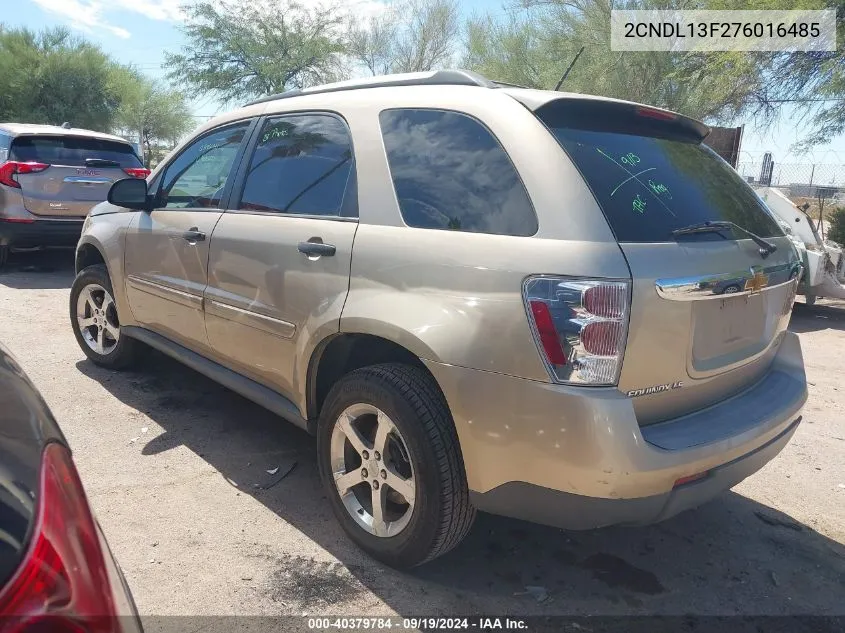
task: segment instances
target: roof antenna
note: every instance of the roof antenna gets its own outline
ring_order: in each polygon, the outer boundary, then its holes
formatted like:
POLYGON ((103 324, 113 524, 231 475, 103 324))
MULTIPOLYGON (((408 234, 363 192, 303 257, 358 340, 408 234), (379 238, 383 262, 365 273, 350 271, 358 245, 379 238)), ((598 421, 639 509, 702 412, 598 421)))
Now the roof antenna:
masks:
POLYGON ((560 80, 555 87, 554 91, 558 91, 565 80, 576 62, 585 49, 585 46, 582 46, 564 73, 560 80))
POLYGON ((64 129, 71 129, 71 125, 70 123, 66 121, 60 126, 64 129))

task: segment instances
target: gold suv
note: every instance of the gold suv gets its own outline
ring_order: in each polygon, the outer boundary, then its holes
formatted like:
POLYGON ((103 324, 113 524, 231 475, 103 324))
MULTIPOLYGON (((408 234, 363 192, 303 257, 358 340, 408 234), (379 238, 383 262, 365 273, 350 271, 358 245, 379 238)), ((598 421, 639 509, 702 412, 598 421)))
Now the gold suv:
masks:
POLYGON ((159 349, 316 435, 319 467, 334 513, 350 537, 369 553, 395 567, 424 563, 456 546, 470 529, 476 509, 574 529, 658 521, 709 499, 762 467, 784 447, 798 426, 807 390, 799 341, 787 328, 801 268, 791 243, 746 183, 702 142, 709 128, 682 115, 629 102, 508 86, 462 71, 440 71, 328 85, 269 97, 212 120, 174 151, 147 180, 121 180, 88 216, 78 248, 69 315, 80 346, 93 362, 114 369, 129 363, 139 343, 159 349))

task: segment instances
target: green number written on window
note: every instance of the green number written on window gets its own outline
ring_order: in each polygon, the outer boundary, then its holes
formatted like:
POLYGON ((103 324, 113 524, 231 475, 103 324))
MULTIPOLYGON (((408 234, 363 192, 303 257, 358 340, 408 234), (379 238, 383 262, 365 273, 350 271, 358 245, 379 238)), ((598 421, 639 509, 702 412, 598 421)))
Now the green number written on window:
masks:
POLYGON ((629 153, 621 157, 621 162, 632 167, 635 166, 641 162, 641 159, 635 154, 629 151, 629 153))

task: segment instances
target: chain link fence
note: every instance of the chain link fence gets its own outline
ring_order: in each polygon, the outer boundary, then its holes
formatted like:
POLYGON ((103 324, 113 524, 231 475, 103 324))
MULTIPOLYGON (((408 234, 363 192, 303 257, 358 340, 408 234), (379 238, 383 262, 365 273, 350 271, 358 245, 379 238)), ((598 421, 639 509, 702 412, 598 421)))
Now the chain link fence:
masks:
POLYGON ((837 202, 845 207, 845 164, 787 163, 782 164, 763 160, 738 162, 736 170, 751 186, 770 186, 778 188, 795 202, 801 199, 819 199, 837 202))

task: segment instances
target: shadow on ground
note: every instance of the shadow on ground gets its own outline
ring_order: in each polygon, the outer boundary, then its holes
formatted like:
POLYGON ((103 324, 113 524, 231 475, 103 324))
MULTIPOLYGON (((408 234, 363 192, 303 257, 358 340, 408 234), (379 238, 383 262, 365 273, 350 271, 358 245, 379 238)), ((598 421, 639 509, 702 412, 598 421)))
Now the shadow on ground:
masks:
POLYGON ((789 329, 798 333, 803 333, 831 329, 841 331, 845 330, 845 301, 839 300, 819 300, 814 306, 808 306, 799 299, 795 304, 790 322, 789 329))
POLYGON ((730 491, 707 505, 655 526, 574 533, 488 515, 480 515, 468 539, 452 553, 406 574, 385 568, 363 555, 342 533, 322 492, 315 465, 315 439, 273 415, 159 353, 150 351, 135 371, 117 374, 81 360, 76 366, 125 403, 151 417, 165 432, 147 443, 141 454, 150 456, 182 444, 202 457, 217 471, 341 561, 343 565, 325 565, 292 552, 258 551, 254 555, 271 561, 278 571, 263 590, 314 614, 369 589, 401 614, 421 614, 420 605, 429 605, 433 615, 470 614, 709 614, 845 614, 845 548, 780 512, 730 491), (274 486, 263 464, 249 464, 248 455, 277 455, 281 474, 296 460, 299 467, 274 486), (183 413, 187 409, 201 421, 188 424, 183 413), (255 481, 266 481, 270 489, 253 489, 255 481))
POLYGON ((35 251, 11 253, 5 266, 0 267, 0 284, 9 288, 26 289, 53 289, 70 288, 74 278, 74 248, 59 248, 35 251))

